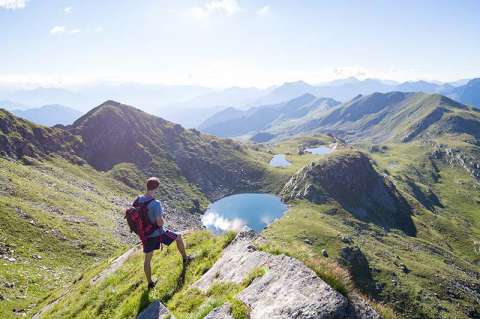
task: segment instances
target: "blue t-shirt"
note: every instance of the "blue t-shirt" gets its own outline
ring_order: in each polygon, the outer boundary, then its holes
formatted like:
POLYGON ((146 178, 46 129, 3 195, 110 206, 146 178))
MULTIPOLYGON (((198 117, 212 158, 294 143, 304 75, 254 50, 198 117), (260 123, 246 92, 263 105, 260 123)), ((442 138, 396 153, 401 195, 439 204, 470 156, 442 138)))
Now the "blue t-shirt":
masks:
MULTIPOLYGON (((163 214, 163 209, 160 201, 156 200, 154 200, 149 203, 147 207, 148 209, 148 216, 151 223, 155 224, 157 218, 162 216, 163 214)), ((163 232, 164 232, 163 227, 156 230, 151 234, 147 237, 151 238, 160 236, 163 232)), ((142 203, 146 202, 152 199, 152 197, 147 195, 142 195, 138 197, 139 202, 142 203)))

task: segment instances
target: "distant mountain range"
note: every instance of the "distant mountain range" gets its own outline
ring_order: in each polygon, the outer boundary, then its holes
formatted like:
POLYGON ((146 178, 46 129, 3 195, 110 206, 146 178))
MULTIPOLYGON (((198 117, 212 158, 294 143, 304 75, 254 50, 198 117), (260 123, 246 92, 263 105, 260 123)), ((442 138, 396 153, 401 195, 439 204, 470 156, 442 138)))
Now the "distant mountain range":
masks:
MULTIPOLYGON (((120 100, 133 105, 141 105, 144 110, 173 121, 188 127, 196 127, 216 112, 228 107, 234 107, 244 110, 255 106, 281 103, 307 93, 320 97, 326 97, 341 101, 348 101, 359 94, 366 95, 377 92, 383 93, 395 91, 408 92, 440 93, 472 106, 480 107, 479 86, 478 79, 468 81, 464 80, 443 84, 432 82, 421 81, 400 83, 375 79, 360 80, 355 78, 348 78, 314 85, 301 81, 285 83, 279 86, 274 86, 263 89, 252 87, 247 88, 233 87, 219 90, 199 86, 177 85, 154 85, 134 83, 114 84, 98 84, 76 89, 44 88, 13 90, 0 89, 0 99, 9 102, 3 104, 34 106, 57 104, 66 105, 84 112, 88 111, 90 105, 97 105, 106 100, 111 99, 120 100)), ((23 109, 23 107, 13 107, 8 109, 23 109)))
POLYGON ((73 123, 76 119, 80 117, 83 113, 75 109, 61 105, 55 104, 53 105, 47 105, 37 108, 32 108, 24 110, 20 109, 15 109, 11 112, 24 119, 28 120, 37 124, 48 126, 53 126, 57 124, 68 125, 73 123))
POLYGON ((360 95, 347 102, 341 103, 331 99, 317 98, 310 94, 305 94, 292 100, 280 104, 260 106, 243 112, 235 109, 229 109, 215 115, 201 125, 202 131, 223 137, 249 137, 258 142, 262 142, 275 138, 283 138, 295 135, 300 135, 316 133, 331 133, 348 140, 370 140, 375 142, 396 141, 409 141, 421 136, 426 136, 430 134, 439 135, 446 133, 461 134, 468 134, 476 138, 480 138, 480 111, 476 110, 442 95, 417 92, 390 92, 388 93, 374 93, 366 96, 360 95))
POLYGON ((311 117, 316 113, 328 110, 335 106, 340 104, 340 102, 327 98, 318 98, 311 94, 306 93, 294 99, 282 103, 267 105, 256 107, 243 111, 231 108, 219 113, 205 121, 200 127, 201 131, 223 137, 235 137, 247 134, 253 132, 262 131, 277 126, 284 126, 288 123, 294 123, 300 119, 306 117, 311 117))

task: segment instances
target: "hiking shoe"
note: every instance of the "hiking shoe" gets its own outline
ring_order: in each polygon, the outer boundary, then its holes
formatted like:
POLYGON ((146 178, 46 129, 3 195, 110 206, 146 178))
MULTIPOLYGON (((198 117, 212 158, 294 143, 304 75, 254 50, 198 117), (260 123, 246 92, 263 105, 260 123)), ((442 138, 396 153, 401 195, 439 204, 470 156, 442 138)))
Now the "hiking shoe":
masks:
POLYGON ((149 283, 148 284, 148 288, 149 290, 154 288, 156 284, 156 283, 157 282, 153 281, 149 283))
POLYGON ((183 264, 186 265, 190 263, 190 262, 195 258, 189 255, 187 255, 187 256, 183 258, 183 264))

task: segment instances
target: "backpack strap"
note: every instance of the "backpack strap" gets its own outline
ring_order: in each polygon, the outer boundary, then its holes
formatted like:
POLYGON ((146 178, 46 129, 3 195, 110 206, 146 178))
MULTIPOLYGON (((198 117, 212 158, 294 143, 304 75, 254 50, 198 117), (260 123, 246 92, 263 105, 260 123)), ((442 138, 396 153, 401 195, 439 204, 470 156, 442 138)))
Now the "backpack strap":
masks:
POLYGON ((154 198, 152 198, 152 199, 142 203, 139 205, 144 205, 146 207, 152 202, 156 199, 154 198))
POLYGON ((134 207, 145 206, 145 207, 149 205, 151 202, 155 200, 155 198, 153 198, 145 202, 140 203, 139 201, 140 197, 139 195, 135 200, 132 205, 134 207))
POLYGON ((140 196, 137 196, 137 197, 133 203, 132 206, 135 207, 139 206, 139 200, 140 196))

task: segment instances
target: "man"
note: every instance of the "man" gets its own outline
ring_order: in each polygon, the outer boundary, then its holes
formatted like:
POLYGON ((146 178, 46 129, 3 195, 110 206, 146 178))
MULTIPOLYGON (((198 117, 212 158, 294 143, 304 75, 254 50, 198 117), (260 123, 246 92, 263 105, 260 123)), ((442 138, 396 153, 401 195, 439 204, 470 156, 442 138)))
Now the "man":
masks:
POLYGON ((158 226, 158 229, 149 235, 147 241, 143 246, 143 250, 145 254, 144 269, 148 285, 148 289, 152 289, 156 284, 151 277, 151 261, 154 251, 160 249, 162 244, 169 245, 175 240, 179 252, 182 256, 184 264, 188 263, 192 258, 186 254, 184 242, 180 234, 175 233, 167 229, 163 229, 164 221, 162 216, 163 214, 163 210, 160 201, 154 200, 155 194, 160 184, 159 180, 155 177, 152 177, 147 180, 146 186, 147 190, 145 194, 138 197, 137 202, 142 203, 151 202, 147 205, 148 211, 148 217, 151 223, 158 226))

